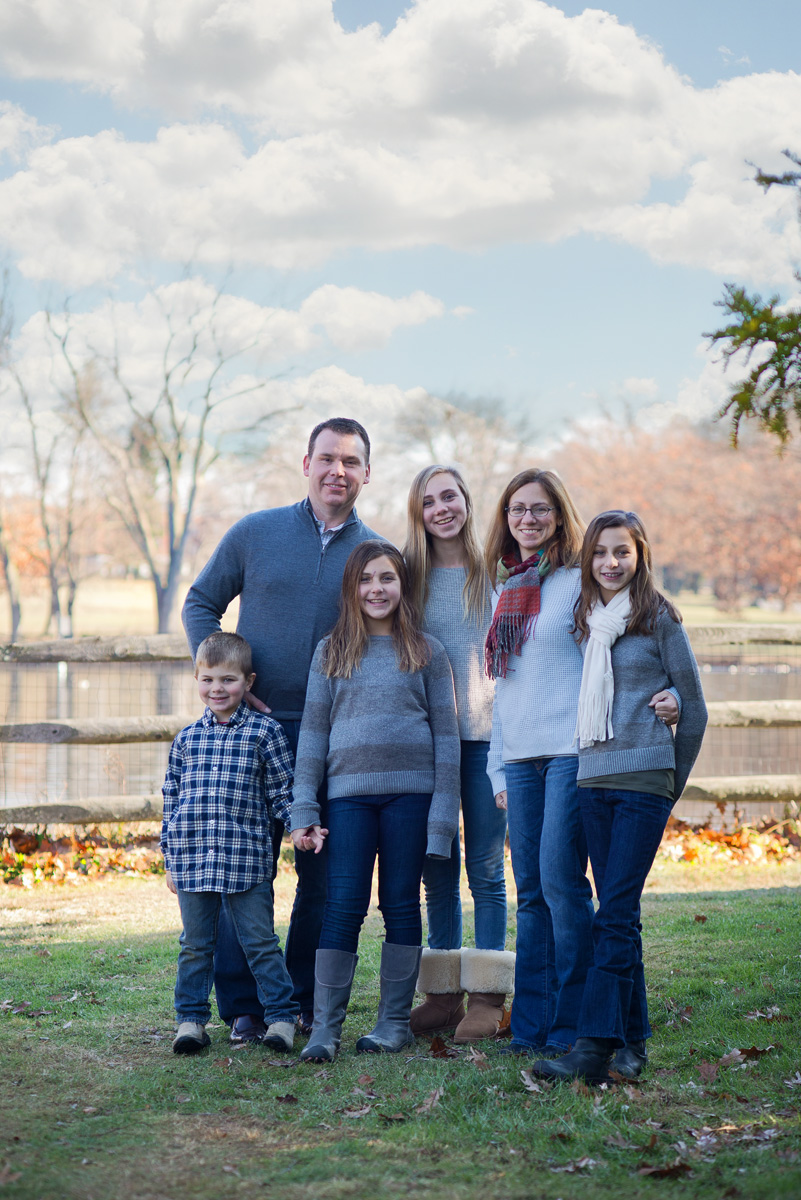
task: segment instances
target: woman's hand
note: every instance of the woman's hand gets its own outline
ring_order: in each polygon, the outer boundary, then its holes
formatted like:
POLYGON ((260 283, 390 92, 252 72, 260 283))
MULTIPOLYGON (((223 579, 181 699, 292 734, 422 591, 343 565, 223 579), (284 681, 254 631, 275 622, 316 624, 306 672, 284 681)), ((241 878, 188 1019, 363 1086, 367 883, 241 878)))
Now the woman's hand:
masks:
POLYGON ((672 692, 665 690, 655 694, 649 702, 649 706, 655 709, 656 716, 669 726, 675 725, 679 719, 679 707, 677 699, 672 692))
POLYGON ((251 691, 246 691, 243 698, 245 702, 251 709, 267 714, 271 713, 272 710, 251 691))
POLYGON ((169 870, 166 870, 165 876, 168 889, 173 894, 177 895, 177 889, 169 870))
POLYGON ((320 853, 323 848, 325 840, 328 834, 328 830, 322 828, 318 825, 313 825, 304 830, 293 830, 291 836, 296 849, 303 851, 313 850, 315 854, 320 853))
POLYGON ((497 809, 507 810, 507 791, 504 790, 495 795, 495 801, 497 809))

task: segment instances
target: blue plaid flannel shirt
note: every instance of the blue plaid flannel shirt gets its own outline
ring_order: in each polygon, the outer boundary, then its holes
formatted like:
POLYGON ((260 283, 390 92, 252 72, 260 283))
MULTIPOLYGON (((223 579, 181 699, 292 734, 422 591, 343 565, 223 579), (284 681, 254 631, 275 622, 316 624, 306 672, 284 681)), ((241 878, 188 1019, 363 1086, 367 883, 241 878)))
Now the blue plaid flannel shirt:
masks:
POLYGON ((273 858, 271 841, 274 818, 289 826, 294 760, 285 734, 279 723, 241 703, 226 724, 218 722, 208 707, 200 719, 181 731, 172 744, 163 791, 164 803, 160 845, 177 889, 226 893, 246 891, 272 875, 273 858))

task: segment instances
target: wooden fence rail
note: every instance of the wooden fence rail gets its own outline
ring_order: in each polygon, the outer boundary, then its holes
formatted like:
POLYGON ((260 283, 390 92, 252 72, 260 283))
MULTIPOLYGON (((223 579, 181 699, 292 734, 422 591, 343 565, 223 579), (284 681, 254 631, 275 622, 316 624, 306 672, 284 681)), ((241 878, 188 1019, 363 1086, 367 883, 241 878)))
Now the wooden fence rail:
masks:
MULTIPOLYGON (((179 730, 196 718, 196 714, 167 714, 158 716, 52 720, 32 722, 12 722, 0 725, 0 744, 83 745, 170 742, 179 730)), ((123 663, 190 662, 184 635, 155 635, 143 637, 80 638, 0 646, 0 662, 25 664, 40 663, 123 663)), ((88 797, 74 802, 17 805, 0 809, 0 824, 80 824, 159 821, 163 810, 161 794, 88 797)), ((716 804, 756 802, 782 804, 801 801, 801 775, 691 777, 682 799, 716 804)), ((710 728, 801 728, 801 700, 715 701, 708 705, 710 728)), ((696 652, 725 647, 801 647, 801 625, 764 624, 692 627, 688 631, 696 652)))

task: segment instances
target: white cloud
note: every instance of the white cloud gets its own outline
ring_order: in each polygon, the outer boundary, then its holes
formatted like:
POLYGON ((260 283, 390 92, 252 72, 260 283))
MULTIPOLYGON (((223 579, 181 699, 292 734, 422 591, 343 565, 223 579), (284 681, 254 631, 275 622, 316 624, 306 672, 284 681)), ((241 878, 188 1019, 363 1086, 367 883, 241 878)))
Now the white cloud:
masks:
POLYGON ((651 378, 647 378, 629 377, 622 382, 622 392, 626 395, 635 397, 650 398, 654 398, 659 393, 659 387, 655 379, 651 378))
POLYGON ((26 113, 22 108, 7 101, 0 101, 0 162, 5 157, 14 162, 21 160, 34 147, 47 140, 51 136, 53 131, 39 125, 35 118, 26 113))
POLYGON ((792 196, 775 190, 766 197, 750 182, 746 158, 773 166, 782 147, 801 145, 801 77, 792 73, 745 76, 699 91, 665 62, 654 45, 598 9, 571 18, 538 0, 418 0, 385 37, 377 24, 348 34, 336 23, 328 0, 173 0, 169 7, 140 0, 74 0, 66 20, 61 0, 7 0, 0 8, 0 60, 12 74, 77 82, 110 93, 119 104, 160 109, 167 122, 153 142, 129 142, 111 131, 34 148, 18 173, 0 184, 0 227, 26 275, 80 285, 113 278, 143 254, 164 259, 279 266, 311 265, 353 245, 379 250, 434 244, 472 250, 510 241, 551 240, 590 230, 640 247, 659 261, 703 266, 725 274, 787 282, 801 249, 792 196), (657 179, 688 180, 687 193, 674 204, 648 203, 648 190, 657 179), (257 147, 250 152, 230 123, 231 114, 248 125, 257 147))

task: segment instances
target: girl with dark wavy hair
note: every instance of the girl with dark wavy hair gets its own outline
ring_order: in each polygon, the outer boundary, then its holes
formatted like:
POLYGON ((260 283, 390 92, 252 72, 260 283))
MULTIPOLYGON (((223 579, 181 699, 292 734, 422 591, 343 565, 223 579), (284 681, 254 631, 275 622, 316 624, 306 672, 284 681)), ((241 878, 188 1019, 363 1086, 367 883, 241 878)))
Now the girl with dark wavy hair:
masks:
POLYGON ((579 801, 599 904, 593 925, 593 952, 578 1013, 576 1042, 571 1052, 552 1061, 539 1060, 534 1069, 541 1077, 603 1081, 614 1055, 614 1069, 626 1078, 638 1077, 646 1061, 646 1041, 650 1036, 642 959, 640 898, 674 802, 679 798, 701 746, 707 715, 697 666, 677 609, 658 590, 653 581, 650 546, 641 519, 633 512, 610 510, 594 518, 586 532, 581 556, 581 590, 575 609, 575 626, 584 654, 576 727, 579 801), (659 716, 658 694, 669 689, 680 697, 681 709, 674 737, 659 716))

